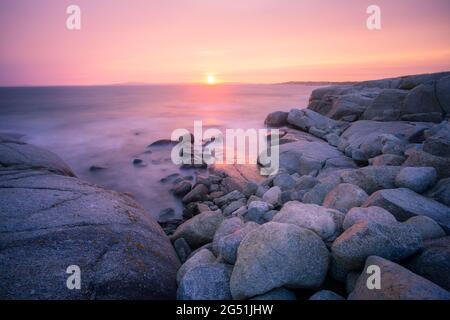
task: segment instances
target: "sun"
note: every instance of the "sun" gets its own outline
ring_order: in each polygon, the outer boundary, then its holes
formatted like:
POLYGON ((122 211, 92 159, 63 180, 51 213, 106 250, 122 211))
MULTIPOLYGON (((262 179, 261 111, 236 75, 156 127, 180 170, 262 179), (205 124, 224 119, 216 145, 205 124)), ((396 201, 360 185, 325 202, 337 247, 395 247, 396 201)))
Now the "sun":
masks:
POLYGON ((209 85, 213 85, 217 84, 217 79, 215 75, 213 74, 207 74, 206 79, 206 83, 209 85))

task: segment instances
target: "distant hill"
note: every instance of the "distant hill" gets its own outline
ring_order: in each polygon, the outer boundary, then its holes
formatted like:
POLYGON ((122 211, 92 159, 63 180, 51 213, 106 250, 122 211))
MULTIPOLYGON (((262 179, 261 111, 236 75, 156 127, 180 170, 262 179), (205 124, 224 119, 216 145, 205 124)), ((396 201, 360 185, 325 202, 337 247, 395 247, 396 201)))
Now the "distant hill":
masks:
POLYGON ((277 83, 275 84, 284 85, 303 85, 316 86, 335 85, 352 85, 357 83, 359 82, 341 82, 323 81, 291 81, 287 82, 277 83))

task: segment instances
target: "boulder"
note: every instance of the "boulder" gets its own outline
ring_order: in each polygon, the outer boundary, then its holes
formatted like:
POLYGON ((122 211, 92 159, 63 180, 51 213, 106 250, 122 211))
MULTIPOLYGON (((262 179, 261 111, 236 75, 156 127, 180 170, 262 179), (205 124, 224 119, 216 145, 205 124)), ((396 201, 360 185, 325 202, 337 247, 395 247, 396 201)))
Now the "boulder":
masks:
POLYGON ((265 221, 265 213, 271 210, 273 206, 266 202, 262 201, 253 201, 248 205, 248 209, 243 218, 247 221, 251 221, 255 222, 259 224, 262 224, 267 221, 265 221))
POLYGON ((341 179, 344 183, 356 185, 362 189, 368 194, 370 195, 378 190, 395 188, 395 184, 396 178, 402 168, 394 166, 371 166, 358 169, 345 171, 340 175, 341 179))
POLYGON ((232 267, 226 264, 215 263, 211 264, 201 264, 189 270, 183 277, 177 292, 177 300, 231 300, 231 297, 229 284, 232 267))
POLYGON ((295 293, 287 289, 283 288, 279 288, 270 291, 262 295, 261 295, 254 297, 249 300, 269 300, 274 301, 279 300, 283 301, 296 300, 296 296, 295 293))
POLYGON ((340 176, 333 175, 328 177, 321 179, 319 183, 317 184, 303 196, 302 202, 307 203, 321 205, 328 193, 341 183, 340 176))
POLYGON ((277 186, 283 191, 292 189, 295 186, 296 182, 289 174, 285 173, 281 173, 277 175, 276 176, 273 181, 273 186, 277 186))
POLYGON ((444 157, 450 157, 450 123, 447 121, 445 121, 440 124, 432 128, 429 132, 429 136, 425 140, 423 144, 423 151, 435 156, 444 157))
POLYGON ((412 258, 406 265, 407 268, 413 272, 429 280, 447 290, 450 290, 450 277, 448 276, 450 273, 450 237, 444 237, 442 238, 425 241, 424 246, 419 253, 412 258))
POLYGON ((245 208, 246 204, 246 200, 247 199, 243 198, 242 199, 234 201, 223 208, 223 215, 225 216, 229 216, 231 215, 237 210, 244 206, 245 208))
POLYGON ((214 199, 214 203, 219 206, 222 207, 223 207, 235 201, 240 200, 245 198, 245 195, 241 192, 237 190, 235 190, 221 197, 214 199))
POLYGON ((367 257, 373 255, 377 255, 394 261, 398 261, 410 256, 419 250, 422 245, 422 239, 420 234, 410 225, 398 223, 390 224, 383 224, 372 221, 362 221, 349 228, 334 241, 331 250, 333 257, 338 265, 346 271, 356 271, 362 268, 367 257))
POLYGON ((363 221, 371 221, 379 223, 389 224, 393 224, 397 222, 397 221, 393 215, 384 209, 379 207, 375 207, 359 208, 352 208, 345 216, 343 224, 343 229, 346 230, 354 225, 363 221))
POLYGON ((219 212, 214 212, 211 211, 207 212, 203 212, 188 220, 179 226, 171 237, 171 240, 174 241, 179 238, 183 238, 187 241, 191 248, 195 249, 200 247, 205 244, 213 241, 214 235, 217 229, 220 225, 224 219, 223 215, 219 212))
POLYGON ((188 194, 191 190, 192 186, 190 182, 184 180, 175 185, 173 192, 176 196, 184 196, 188 194))
POLYGON ((383 154, 370 159, 369 160, 369 164, 373 166, 401 166, 404 162, 406 159, 404 156, 392 154, 383 154))
POLYGON ((432 198, 446 205, 446 206, 450 206, 450 178, 446 178, 439 181, 427 194, 427 196, 432 198))
POLYGON ((189 245, 184 238, 180 238, 176 240, 175 240, 173 244, 175 250, 179 258, 181 263, 184 263, 190 255, 192 252, 192 251, 189 245))
POLYGON ((213 241, 212 244, 212 250, 215 255, 219 255, 219 241, 224 237, 235 232, 236 231, 240 229, 244 226, 244 223, 241 218, 237 217, 231 217, 233 218, 226 219, 221 223, 214 235, 213 241))
POLYGON ((363 204, 367 201, 368 197, 367 193, 359 187, 352 184, 344 183, 345 184, 340 184, 336 187, 326 196, 322 205, 325 207, 335 209, 345 213, 352 208, 361 206, 363 204))
POLYGON ((445 237, 446 235, 445 231, 439 226, 439 224, 432 219, 426 216, 415 216, 407 220, 404 224, 408 224, 414 227, 417 232, 421 234, 423 240, 426 240, 438 238, 445 237))
POLYGON ((447 115, 450 114, 450 89, 449 91, 450 85, 450 76, 445 76, 447 77, 443 77, 437 81, 436 86, 436 96, 440 106, 447 115))
POLYGON ((418 193, 422 193, 434 186, 437 180, 437 171, 432 167, 404 167, 397 176, 395 180, 395 185, 399 188, 408 188, 418 193))
POLYGON ((176 290, 176 272, 181 264, 169 240, 153 217, 129 196, 102 188, 74 177, 69 167, 55 155, 39 148, 22 143, 2 142, 0 156, 0 221, 0 259, 1 263, 0 282, 0 299, 7 299, 125 299, 174 299, 176 290), (69 276, 65 271, 73 264, 80 268, 82 279, 81 290, 67 290, 66 283, 69 276))
POLYGON ((230 286, 233 299, 243 299, 261 295, 281 286, 292 288, 318 288, 324 280, 328 269, 329 253, 324 243, 314 232, 289 224, 270 222, 259 227, 248 234, 239 246, 237 260, 231 278, 230 286))
POLYGON ((323 290, 316 293, 308 299, 314 301, 331 300, 335 300, 337 301, 342 300, 346 300, 345 298, 339 295, 334 292, 327 290, 323 290))
POLYGON ((347 126, 348 126, 346 122, 339 121, 333 120, 320 114, 308 109, 292 109, 289 114, 287 119, 288 123, 304 131, 312 134, 317 137, 322 138, 326 135, 332 133, 339 135, 344 131, 347 126))
POLYGON ((180 285, 182 279, 187 272, 197 266, 203 264, 210 264, 215 262, 216 261, 216 257, 214 255, 210 250, 206 249, 201 249, 201 250, 192 255, 178 270, 177 275, 177 284, 180 285))
POLYGON ((305 204, 296 201, 292 201, 285 204, 282 208, 272 220, 274 222, 293 224, 299 227, 305 228, 315 232, 318 235, 325 241, 333 241, 342 231, 342 225, 344 218, 344 214, 336 210, 327 208, 313 204, 305 204))
POLYGON ((193 202, 205 200, 208 193, 208 189, 205 185, 201 184, 197 184, 192 190, 183 197, 182 202, 185 204, 193 202))
POLYGON ((242 228, 234 232, 219 239, 218 244, 218 253, 227 263, 234 264, 237 258, 237 252, 241 242, 250 232, 256 229, 259 225, 253 222, 247 222, 242 228))
POLYGON ((403 166, 410 167, 432 167, 436 169, 438 174, 439 178, 446 178, 450 177, 450 158, 446 157, 442 157, 433 155, 424 151, 415 149, 410 151, 406 160, 403 164, 403 166))
POLYGON ((427 216, 439 223, 447 233, 450 231, 450 208, 436 201, 418 194, 409 189, 403 188, 393 189, 381 190, 371 195, 363 207, 377 206, 385 209, 395 216, 396 219, 400 221, 405 221, 413 216, 422 215, 427 216))
POLYGON ((276 186, 269 189, 269 190, 264 193, 263 198, 264 201, 274 206, 275 206, 278 204, 278 200, 281 193, 281 189, 278 187, 276 186))
POLYGON ((435 86, 431 84, 421 84, 410 91, 406 97, 401 109, 401 120, 410 121, 435 122, 440 122, 443 118, 443 111, 435 94, 435 86))
POLYGON ((348 300, 446 300, 450 299, 450 293, 432 282, 410 271, 395 263, 377 256, 369 256, 365 264, 364 270, 357 282, 355 289, 349 296, 348 300), (381 271, 381 288, 378 290, 370 290, 367 285, 368 279, 372 273, 371 271, 367 272, 368 268, 373 265, 378 266, 381 271))
POLYGON ((408 94, 408 90, 390 89, 383 89, 380 93, 372 102, 362 115, 361 119, 365 120, 382 121, 394 121, 399 120, 401 113, 401 109, 405 99, 408 94))
POLYGON ((244 187, 243 190, 243 194, 247 197, 251 197, 249 196, 255 195, 258 189, 258 184, 257 184, 253 182, 247 182, 244 187))
POLYGON ((440 72, 438 73, 424 74, 408 76, 397 78, 400 80, 397 86, 399 89, 403 89, 410 90, 422 84, 432 84, 438 81, 443 78, 448 77, 450 74, 449 72, 440 72))
POLYGON ((288 112, 277 111, 269 114, 266 118, 264 124, 271 127, 281 127, 287 125, 288 112))

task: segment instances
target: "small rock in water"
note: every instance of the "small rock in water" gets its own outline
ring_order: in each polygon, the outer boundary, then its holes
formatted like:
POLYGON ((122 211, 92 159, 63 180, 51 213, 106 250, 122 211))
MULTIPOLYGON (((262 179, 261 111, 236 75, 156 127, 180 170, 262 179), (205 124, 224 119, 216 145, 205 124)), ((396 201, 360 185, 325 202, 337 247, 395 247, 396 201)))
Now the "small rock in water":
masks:
POLYGON ((106 168, 108 167, 94 165, 90 167, 89 170, 89 171, 94 172, 104 170, 108 169, 106 168))
POLYGON ((182 197, 189 193, 191 190, 192 186, 190 182, 184 180, 175 185, 173 192, 176 196, 182 197))
POLYGON ((189 245, 184 238, 180 238, 176 240, 175 240, 173 245, 182 264, 183 263, 184 263, 192 252, 190 247, 189 245))

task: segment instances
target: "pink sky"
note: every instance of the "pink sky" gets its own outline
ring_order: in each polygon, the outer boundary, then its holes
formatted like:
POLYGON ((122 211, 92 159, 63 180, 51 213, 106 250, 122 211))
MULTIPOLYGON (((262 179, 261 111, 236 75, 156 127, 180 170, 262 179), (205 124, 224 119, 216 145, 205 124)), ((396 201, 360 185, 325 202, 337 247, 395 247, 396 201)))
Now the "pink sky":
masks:
POLYGON ((221 82, 241 82, 266 83, 296 80, 330 80, 334 81, 361 80, 409 74, 450 70, 450 0, 326 0, 147 0, 0 0, 0 85, 78 85, 132 82, 167 83, 202 82, 208 73, 214 73, 221 82), (79 32, 66 30, 66 7, 71 4, 80 5, 82 12, 82 28, 79 32), (366 8, 372 4, 380 5, 382 12, 382 30, 370 32, 366 27, 366 8))

